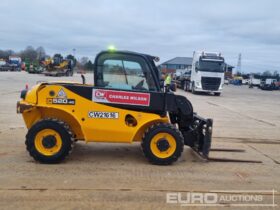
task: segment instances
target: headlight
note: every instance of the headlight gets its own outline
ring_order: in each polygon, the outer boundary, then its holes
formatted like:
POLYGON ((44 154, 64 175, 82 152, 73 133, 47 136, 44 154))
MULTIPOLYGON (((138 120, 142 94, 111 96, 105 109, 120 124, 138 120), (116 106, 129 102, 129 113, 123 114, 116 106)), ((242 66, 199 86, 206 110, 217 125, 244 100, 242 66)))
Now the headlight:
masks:
POLYGON ((198 81, 196 82, 195 83, 196 87, 200 87, 200 82, 198 81))

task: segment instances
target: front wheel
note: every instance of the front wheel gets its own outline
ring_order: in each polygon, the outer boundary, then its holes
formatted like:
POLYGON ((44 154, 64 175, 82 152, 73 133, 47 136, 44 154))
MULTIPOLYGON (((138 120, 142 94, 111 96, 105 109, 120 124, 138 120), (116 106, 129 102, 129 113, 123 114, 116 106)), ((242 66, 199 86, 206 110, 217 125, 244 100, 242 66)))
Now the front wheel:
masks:
POLYGON ((214 93, 215 96, 220 96, 222 94, 218 92, 219 93, 214 93))
POLYGON ((166 123, 158 123, 148 128, 144 135, 142 139, 142 143, 141 144, 143 152, 145 156, 152 164, 161 165, 167 165, 171 164, 176 161, 180 157, 183 150, 184 144, 184 139, 182 134, 177 128, 170 124, 166 123))
POLYGON ((26 146, 27 150, 32 157, 37 161, 44 163, 57 163, 62 161, 68 155, 72 148, 74 140, 73 135, 70 130, 68 126, 63 122, 59 120, 55 119, 43 119, 32 126, 29 130, 26 136, 26 146))

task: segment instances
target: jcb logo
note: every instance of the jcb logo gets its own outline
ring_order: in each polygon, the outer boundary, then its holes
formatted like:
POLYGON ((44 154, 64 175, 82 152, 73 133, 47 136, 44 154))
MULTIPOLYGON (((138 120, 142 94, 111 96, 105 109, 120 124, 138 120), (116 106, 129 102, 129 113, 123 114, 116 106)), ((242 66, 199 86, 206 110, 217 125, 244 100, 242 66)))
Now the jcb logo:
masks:
POLYGON ((95 97, 99 99, 103 99, 106 98, 106 92, 101 90, 96 90, 95 93, 95 97))

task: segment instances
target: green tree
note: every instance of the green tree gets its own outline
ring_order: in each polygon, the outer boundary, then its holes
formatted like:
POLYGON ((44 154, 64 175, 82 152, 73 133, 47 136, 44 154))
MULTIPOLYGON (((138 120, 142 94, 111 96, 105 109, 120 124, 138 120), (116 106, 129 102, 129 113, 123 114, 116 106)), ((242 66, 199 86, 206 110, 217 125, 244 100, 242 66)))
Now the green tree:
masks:
POLYGON ((38 56, 37 52, 36 51, 32 46, 27 46, 29 47, 25 47, 27 48, 21 52, 20 55, 23 60, 30 60, 28 61, 33 62, 37 60, 38 56))
POLYGON ((262 76, 272 76, 271 72, 267 70, 268 71, 264 71, 262 74, 262 76))
POLYGON ((276 69, 273 73, 273 76, 278 77, 279 77, 279 74, 277 70, 276 69))
POLYGON ((38 58, 36 59, 40 60, 46 57, 46 53, 44 48, 41 46, 36 49, 36 50, 38 58))
POLYGON ((63 59, 63 56, 60 54, 58 53, 53 56, 56 57, 60 59, 63 59))
POLYGON ((85 66, 86 64, 87 62, 88 64, 89 58, 87 57, 83 57, 80 59, 80 63, 85 66))
POLYGON ((86 70, 93 71, 94 65, 91 61, 90 59, 84 66, 86 70))
POLYGON ((71 60, 73 60, 73 63, 75 67, 77 63, 77 59, 72 55, 70 54, 66 56, 66 59, 71 60))
POLYGON ((15 54, 15 52, 11 50, 0 50, 0 59, 5 59, 6 61, 9 57, 10 56, 15 54))

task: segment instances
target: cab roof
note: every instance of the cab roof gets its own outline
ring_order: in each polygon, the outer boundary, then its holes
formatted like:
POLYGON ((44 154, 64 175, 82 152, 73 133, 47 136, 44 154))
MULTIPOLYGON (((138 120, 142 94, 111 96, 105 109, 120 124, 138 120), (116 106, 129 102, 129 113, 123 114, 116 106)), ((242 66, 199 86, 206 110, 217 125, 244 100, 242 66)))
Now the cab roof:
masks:
POLYGON ((160 59, 156 56, 154 56, 147 54, 141 53, 132 51, 120 50, 104 50, 97 54, 96 59, 99 55, 107 53, 118 54, 124 54, 133 55, 140 56, 153 59, 153 60, 156 59, 160 59))

